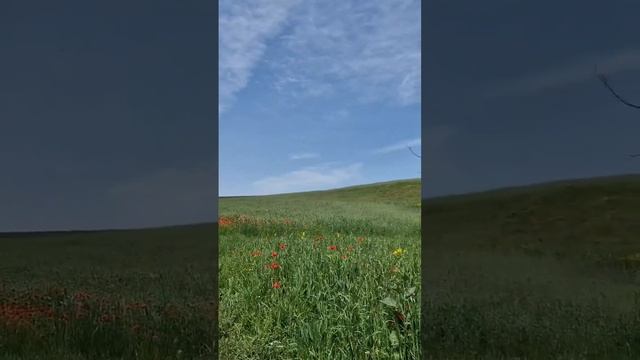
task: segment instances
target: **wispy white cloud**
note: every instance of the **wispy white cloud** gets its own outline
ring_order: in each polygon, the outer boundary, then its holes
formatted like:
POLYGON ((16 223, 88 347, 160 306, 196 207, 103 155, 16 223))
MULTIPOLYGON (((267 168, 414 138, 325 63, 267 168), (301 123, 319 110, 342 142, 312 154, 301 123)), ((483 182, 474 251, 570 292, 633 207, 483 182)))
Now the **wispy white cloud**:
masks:
POLYGON ((289 157, 290 160, 294 160, 313 159, 318 158, 321 156, 319 154, 315 153, 300 153, 296 154, 290 154, 289 157))
POLYGON ((420 103, 420 0, 375 0, 369 1, 317 0, 304 2, 292 15, 291 31, 277 38, 283 43, 284 55, 270 62, 277 75, 275 89, 290 95, 318 96, 331 93, 338 87, 356 94, 357 98, 363 101, 391 100, 402 105, 420 103))
POLYGON ((300 0, 246 0, 242 1, 228 0, 222 0, 220 4, 219 27, 219 112, 224 111, 234 99, 235 95, 247 85, 255 66, 262 57, 266 49, 266 42, 279 33, 285 24, 291 10, 300 0))
POLYGON ((303 168, 280 175, 268 177, 254 182, 253 185, 259 195, 317 190, 332 188, 350 185, 359 178, 362 167, 362 163, 355 163, 347 166, 337 167, 332 167, 328 165, 303 168))
POLYGON ((612 54, 604 56, 595 56, 597 55, 586 56, 560 66, 535 73, 526 75, 495 86, 486 93, 486 96, 493 97, 515 95, 529 95, 550 89, 557 88, 594 79, 594 68, 597 64, 599 71, 606 73, 610 75, 624 71, 640 69, 640 49, 630 49, 621 50, 612 54))
POLYGON ((402 150, 407 150, 407 147, 421 146, 421 138, 413 139, 406 140, 390 145, 379 148, 372 151, 373 154, 386 154, 402 150))

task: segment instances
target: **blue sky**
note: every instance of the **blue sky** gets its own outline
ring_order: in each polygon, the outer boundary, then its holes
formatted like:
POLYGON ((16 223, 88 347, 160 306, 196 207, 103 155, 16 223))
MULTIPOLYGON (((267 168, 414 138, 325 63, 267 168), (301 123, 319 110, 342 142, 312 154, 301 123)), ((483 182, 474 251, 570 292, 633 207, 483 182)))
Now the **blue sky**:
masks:
POLYGON ((630 101, 640 102, 639 2, 622 0, 605 3, 577 1, 546 3, 509 0, 403 1, 221 1, 220 8, 219 69, 215 69, 215 3, 156 0, 93 2, 69 0, 64 7, 37 0, 30 2, 0 2, 0 165, 0 231, 145 227, 210 221, 216 217, 218 168, 221 195, 256 194, 320 189, 418 176, 422 167, 403 145, 423 140, 416 150, 422 152, 423 192, 427 197, 548 181, 640 172, 640 159, 627 156, 640 151, 640 112, 618 103, 592 75, 595 63, 610 76, 611 84, 630 101), (423 11, 425 46, 420 54, 420 5, 423 11), (421 127, 419 95, 426 99, 421 127), (420 82, 420 59, 424 66, 424 82, 420 82), (219 155, 214 147, 219 134, 219 155), (216 104, 216 85, 221 95, 216 104))
POLYGON ((478 1, 472 0, 433 0, 424 2, 423 22, 425 35, 423 53, 424 71, 423 94, 426 102, 423 122, 426 132, 423 149, 424 159, 423 194, 427 197, 574 178, 584 178, 640 172, 640 160, 627 155, 640 152, 640 112, 615 100, 594 76, 594 66, 608 74, 612 85, 628 100, 640 103, 640 26, 636 15, 640 12, 640 2, 623 0, 606 2, 588 1, 530 2, 507 0, 478 1), (447 135, 438 135, 434 128, 447 135))
POLYGON ((172 0, 114 0, 106 2, 70 0, 60 4, 45 0, 0 2, 0 208, 0 231, 19 231, 142 227, 213 221, 216 215, 217 204, 216 99, 215 3, 210 1, 185 2, 172 0))
POLYGON ((418 153, 421 149, 420 88, 420 2, 399 0, 353 1, 295 1, 291 0, 269 1, 225 1, 220 2, 219 31, 219 185, 220 196, 270 194, 324 189, 420 176, 420 161, 406 149, 410 144, 418 153))

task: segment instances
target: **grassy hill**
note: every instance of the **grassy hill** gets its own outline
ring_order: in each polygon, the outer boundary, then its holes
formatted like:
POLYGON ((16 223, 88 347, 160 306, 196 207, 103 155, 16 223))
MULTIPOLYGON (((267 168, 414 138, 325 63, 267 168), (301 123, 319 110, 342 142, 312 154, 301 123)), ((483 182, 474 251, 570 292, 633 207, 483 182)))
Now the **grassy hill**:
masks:
POLYGON ((353 186, 329 190, 292 193, 263 196, 220 197, 221 206, 245 201, 277 201, 286 202, 292 200, 298 200, 313 201, 311 200, 354 202, 361 203, 385 203, 397 205, 414 206, 419 202, 421 191, 421 184, 420 179, 408 179, 353 186))
MULTIPOLYGON (((640 359, 640 224, 640 176, 628 176, 574 180, 423 200, 424 224, 420 223, 420 180, 406 180, 323 191, 255 197, 220 198, 221 227, 220 240, 221 348, 227 355, 242 358, 294 358, 299 353, 324 355, 328 349, 336 359, 370 351, 379 358, 408 357, 416 351, 417 331, 401 332, 388 325, 394 314, 380 301, 390 296, 402 305, 406 322, 417 329, 417 298, 403 295, 414 286, 420 294, 420 233, 426 240, 423 286, 429 290, 422 309, 427 319, 427 353, 433 359, 500 358, 640 359), (263 271, 272 251, 277 251, 282 273, 263 271), (354 333, 359 336, 347 344, 355 353, 340 353, 354 333), (397 258, 390 253, 397 248, 407 249, 407 254, 397 258), (280 294, 271 286, 276 279, 282 282, 280 294), (327 247, 333 245, 340 249, 333 258, 327 247), (348 256, 350 262, 342 262, 338 254, 348 256), (395 335, 400 347, 390 340, 395 335), (350 245, 358 252, 346 252, 350 245)), ((6 321, 10 309, 0 307, 0 357, 20 359, 110 359, 110 354, 139 354, 139 359, 171 357, 180 349, 187 358, 207 358, 212 332, 210 326, 212 283, 213 223, 163 228, 119 231, 0 234, 0 304, 57 304, 60 314, 75 311, 77 293, 87 293, 93 310, 87 319, 75 322, 38 322, 37 331, 15 332, 6 321), (104 314, 118 313, 135 303, 147 303, 148 311, 109 325, 99 323, 104 314), (129 320, 145 325, 142 334, 131 334, 129 320), (51 323, 57 326, 56 336, 32 337, 23 334, 49 334, 51 323), (178 317, 169 318, 166 308, 178 309, 178 317), (93 339, 78 335, 91 332, 101 324, 93 339), (201 316, 190 316, 196 308, 201 316)))
POLYGON ((135 230, 27 233, 5 233, 0 236, 0 348, 0 358, 13 360, 112 359, 174 359, 179 349, 185 359, 211 359, 213 344, 213 319, 214 269, 212 264, 215 224, 135 230))
POLYGON ((220 200, 220 298, 221 358, 238 359, 415 359, 419 358, 420 280, 420 183, 417 179, 323 191, 256 197, 224 198, 220 200), (277 268, 269 269, 275 263, 277 268))
MULTIPOLYGON (((69 231, 19 233, 0 233, 0 358, 13 360, 26 359, 172 359, 176 358, 195 359, 210 359, 213 346, 213 254, 216 225, 212 223, 133 230, 69 231)), ((220 322, 224 338, 229 340, 229 334, 239 334, 235 343, 227 343, 227 353, 237 354, 238 358, 276 358, 280 347, 271 342, 260 343, 261 337, 251 337, 256 320, 274 334, 273 309, 244 317, 261 306, 253 302, 242 303, 243 296, 254 302, 257 295, 273 289, 257 282, 260 276, 247 283, 241 270, 258 260, 248 254, 270 242, 287 242, 290 260, 283 259, 283 270, 296 263, 293 255, 309 251, 296 244, 301 231, 307 231, 307 238, 321 235, 341 246, 362 236, 367 242, 387 239, 383 247, 360 243, 362 254, 378 255, 387 259, 365 265, 362 275, 389 264, 390 252, 400 245, 414 252, 406 261, 407 270, 402 275, 407 283, 419 284, 418 246, 420 221, 417 204, 420 196, 420 182, 414 180, 325 191, 262 197, 223 198, 219 201, 222 215, 252 221, 221 229, 220 260, 222 299, 220 322), (291 224, 267 222, 282 219, 292 220, 291 224), (246 349, 258 349, 253 354, 246 349), (229 275, 243 275, 240 279, 229 275)), ((387 315, 379 305, 382 294, 375 294, 366 301, 374 307, 379 327, 387 315)), ((313 302, 330 306, 342 300, 327 298, 316 298, 313 302)), ((284 293, 290 290, 297 280, 293 277, 288 280, 282 279, 284 293)), ((334 269, 339 274, 350 277, 346 263, 334 269)), ((325 333, 313 328, 308 334, 322 340, 325 333)), ((404 347, 406 352, 417 352, 417 340, 404 347)), ((417 325, 418 313, 407 312, 406 317, 417 325)), ((330 267, 337 259, 332 257, 321 263, 330 267)), ((340 345, 317 343, 322 350, 340 345)), ((287 312, 280 312, 278 321, 284 321, 287 312)), ((361 296, 357 291, 350 296, 361 296)))
POLYGON ((574 180, 425 200, 423 204, 427 260, 423 282, 430 290, 423 311, 427 313, 429 344, 427 351, 435 358, 582 358, 589 359, 606 358, 627 359, 640 358, 640 339, 634 329, 640 328, 640 209, 640 175, 580 180, 574 180))
POLYGON ((515 252, 534 255, 548 255, 566 258, 605 262, 640 252, 640 175, 581 180, 573 180, 479 193, 426 200, 424 204, 425 218, 429 231, 425 233, 430 247, 437 248, 515 252))

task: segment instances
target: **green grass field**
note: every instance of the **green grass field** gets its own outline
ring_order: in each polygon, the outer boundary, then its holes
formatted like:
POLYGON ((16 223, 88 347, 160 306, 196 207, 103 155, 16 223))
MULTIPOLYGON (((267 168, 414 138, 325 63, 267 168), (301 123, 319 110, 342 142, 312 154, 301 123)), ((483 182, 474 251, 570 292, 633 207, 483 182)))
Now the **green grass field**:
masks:
POLYGON ((257 197, 223 198, 220 202, 220 359, 249 359, 420 359, 420 181, 409 180, 328 191, 257 197))
POLYGON ((425 351, 431 359, 640 359, 640 225, 640 176, 626 176, 559 183, 428 200, 424 203, 425 221, 423 225, 426 242, 425 285, 429 290, 423 309, 426 315, 428 345, 425 351))
MULTIPOLYGON (((427 336, 426 356, 435 359, 640 359, 640 176, 629 176, 551 184, 428 200, 423 203, 426 259, 423 282, 428 290, 422 306, 427 332, 420 334, 420 233, 419 181, 406 181, 318 192, 251 198, 225 198, 220 200, 220 359, 417 359, 420 335, 427 336)), ((213 344, 213 225, 130 231, 16 236, 0 235, 0 359, 211 359, 213 344)))
POLYGON ((214 345, 213 312, 214 281, 213 252, 215 225, 194 226, 144 230, 65 234, 4 235, 0 237, 0 359, 15 360, 148 359, 211 359, 214 345))
MULTIPOLYGON (((333 191, 253 198, 221 199, 221 214, 234 221, 220 228, 220 305, 221 359, 303 359, 418 358, 420 276, 419 253, 420 226, 419 211, 420 185, 416 180, 350 188, 333 191), (276 262, 280 268, 264 268, 276 262)), ((214 343, 214 232, 216 228, 213 224, 142 230, 36 234, 0 234, 0 359, 20 360, 143 359, 212 359, 214 343)))

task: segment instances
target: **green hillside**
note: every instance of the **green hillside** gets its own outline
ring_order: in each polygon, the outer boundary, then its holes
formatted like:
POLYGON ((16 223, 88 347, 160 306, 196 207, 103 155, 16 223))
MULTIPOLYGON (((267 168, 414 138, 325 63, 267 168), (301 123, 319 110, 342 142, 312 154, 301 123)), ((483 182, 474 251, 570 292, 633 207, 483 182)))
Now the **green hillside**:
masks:
MULTIPOLYGON (((210 359, 213 347, 213 254, 215 223, 132 230, 80 231, 0 234, 0 359, 29 359, 210 359)), ((350 297, 361 299, 378 280, 380 275, 370 276, 376 271, 385 274, 395 257, 390 253, 399 246, 410 252, 396 261, 404 260, 403 270, 392 277, 398 279, 384 284, 384 293, 375 292, 353 305, 360 306, 345 321, 382 328, 387 314, 379 302, 384 296, 419 284, 419 212, 420 184, 416 179, 326 191, 260 197, 220 198, 220 214, 240 221, 233 227, 220 229, 221 326, 224 349, 235 358, 277 359, 281 347, 254 332, 263 325, 273 336, 283 336, 272 331, 292 313, 284 310, 297 308, 306 311, 314 310, 301 304, 320 304, 331 315, 331 306, 344 300, 328 293, 307 303, 299 296, 280 312, 274 313, 275 308, 245 317, 262 305, 241 302, 244 298, 254 302, 258 293, 268 294, 272 287, 263 288, 259 281, 266 280, 258 276, 247 282, 245 268, 258 260, 248 254, 260 247, 269 255, 274 241, 288 244, 289 260, 281 253, 284 270, 299 262, 299 275, 304 275, 315 262, 303 262, 309 250, 302 244, 323 235, 337 247, 336 255, 354 246, 354 251, 344 263, 335 268, 336 257, 320 260, 321 268, 349 278, 359 273, 363 276, 357 283, 366 284, 366 288, 354 287, 350 297), (367 270, 359 272, 357 263, 367 270), (285 219, 291 223, 273 223, 285 219), (369 319, 365 310, 376 317, 369 319)), ((413 295, 403 300, 415 305, 405 313, 408 323, 413 323, 413 340, 402 346, 402 354, 416 354, 419 312, 413 295)), ((339 349, 343 344, 324 337, 325 329, 320 325, 307 333, 317 341, 306 345, 320 350, 319 357, 332 347, 339 349)), ((366 340, 390 350, 388 332, 366 340)), ((281 278, 284 293, 303 278, 281 278)), ((335 282, 317 285, 332 289, 335 282)), ((299 354, 307 355, 301 342, 299 354)), ((336 352, 332 358, 341 359, 336 352)))
POLYGON ((417 179, 358 186, 333 190, 268 196, 225 198, 220 199, 220 326, 222 337, 220 341, 221 359, 350 359, 419 359, 420 318, 420 183, 417 179))
POLYGON ((424 286, 429 289, 424 311, 427 315, 428 352, 432 358, 461 358, 501 359, 505 358, 626 359, 640 358, 640 340, 637 336, 640 318, 640 176, 615 177, 567 181, 426 200, 423 205, 425 216, 423 226, 426 256, 424 286))
POLYGON ((430 247, 437 248, 515 252, 534 255, 551 255, 562 258, 584 259, 594 261, 605 261, 640 252, 640 176, 626 176, 594 179, 566 181, 426 200, 424 204, 425 220, 429 230, 425 232, 430 247))
MULTIPOLYGON (((395 333, 402 350, 389 342, 388 314, 380 301, 388 296, 404 301, 406 320, 416 328, 419 312, 411 306, 420 298, 402 298, 420 279, 420 234, 424 235, 426 260, 422 281, 428 295, 421 310, 426 314, 427 353, 431 359, 505 359, 509 358, 640 359, 640 249, 640 176, 624 176, 559 182, 423 200, 424 224, 420 220, 420 182, 416 179, 366 185, 333 190, 268 196, 220 198, 220 217, 233 225, 220 227, 221 348, 231 357, 284 359, 328 349, 339 359, 354 355, 340 352, 348 338, 351 349, 371 349, 380 358, 410 358, 416 351, 415 332, 395 333), (283 242, 288 246, 278 258, 284 269, 280 276, 283 294, 295 294, 293 302, 274 293, 262 263, 283 242), (358 252, 346 254, 352 263, 329 257, 323 259, 312 249, 323 237, 324 250, 335 244, 340 250, 354 245, 358 252), (397 259, 390 253, 397 248, 408 250, 406 255, 397 259), (250 254, 261 250, 264 259, 250 254), (401 269, 398 273, 389 273, 389 267, 401 269), (357 238, 366 239, 359 249, 357 238), (273 345, 295 343, 297 347, 273 345), (339 297, 334 289, 345 289, 339 297), (361 334, 354 341, 351 333, 361 334)), ((139 354, 139 359, 170 358, 180 348, 184 357, 207 358, 211 350, 211 318, 213 223, 152 229, 65 233, 0 234, 0 336, 3 340, 0 357, 20 359, 112 358, 114 354, 139 354), (67 331, 52 337, 30 337, 4 323, 16 303, 52 305, 61 313, 74 311, 77 293, 90 293, 94 309, 87 320, 67 323, 40 321, 37 330, 47 335, 51 325, 67 331), (135 302, 149 304, 148 312, 100 328, 93 339, 77 336, 98 323, 105 312, 118 313, 135 302), (146 325, 146 332, 139 336, 129 332, 133 320, 146 325), (166 307, 178 308, 179 317, 167 318, 166 307), (190 316, 194 308, 208 316, 190 316)))
POLYGON ((347 187, 336 189, 321 191, 314 191, 262 196, 230 197, 221 197, 221 204, 225 205, 228 203, 247 201, 281 201, 285 202, 289 200, 314 200, 339 201, 365 203, 369 202, 376 203, 385 203, 399 205, 415 206, 421 196, 421 184, 420 179, 408 179, 347 187))
POLYGON ((213 352, 213 319, 214 269, 212 264, 215 224, 198 225, 152 229, 116 231, 80 232, 13 233, 0 235, 0 347, 0 358, 13 360, 156 359, 175 358, 178 351, 187 359, 210 359, 213 352))

